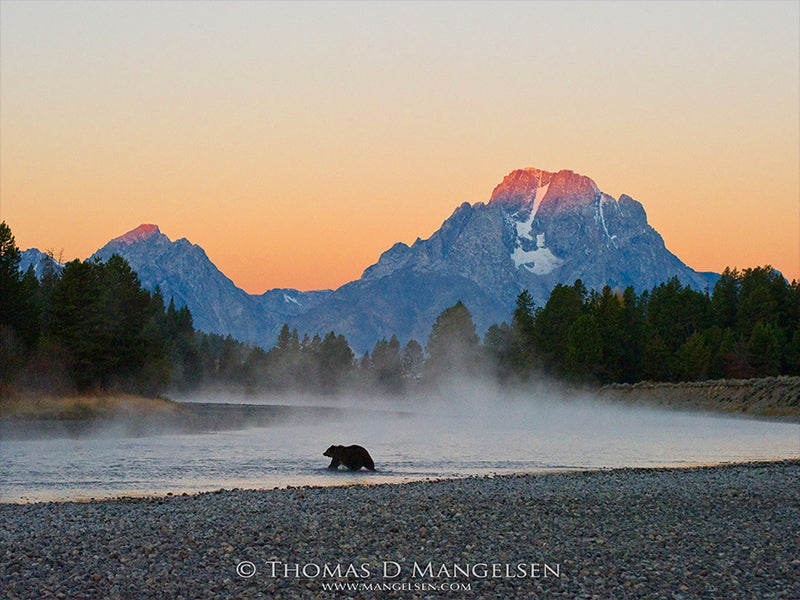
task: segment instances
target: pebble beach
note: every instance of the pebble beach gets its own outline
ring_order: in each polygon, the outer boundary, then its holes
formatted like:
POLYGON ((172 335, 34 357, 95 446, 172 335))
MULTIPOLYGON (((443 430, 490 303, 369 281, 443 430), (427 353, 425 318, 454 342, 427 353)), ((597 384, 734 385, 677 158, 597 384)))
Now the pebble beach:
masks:
POLYGON ((47 598, 764 598, 800 598, 800 459, 777 462, 669 469, 627 469, 502 476, 367 486, 362 485, 264 490, 223 490, 201 494, 99 501, 0 505, 0 596, 12 599, 47 598))

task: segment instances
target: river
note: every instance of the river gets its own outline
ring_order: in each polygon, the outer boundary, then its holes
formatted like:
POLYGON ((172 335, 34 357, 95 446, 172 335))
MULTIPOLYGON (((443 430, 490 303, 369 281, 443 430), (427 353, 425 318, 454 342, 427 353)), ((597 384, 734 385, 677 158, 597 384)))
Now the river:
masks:
MULTIPOLYGON (((375 404, 353 399, 336 399, 335 407, 348 406, 352 409, 338 416, 325 413, 280 421, 267 426, 189 433, 128 433, 122 424, 113 424, 89 434, 28 439, 0 439, 0 502, 24 502, 190 493, 229 488, 267 488, 291 486, 396 483, 422 479, 572 469, 600 469, 620 467, 667 467, 800 457, 800 424, 702 413, 686 413, 607 404, 591 398, 567 400, 544 393, 512 398, 498 397, 490 390, 463 389, 448 394, 448 401, 433 400, 375 404), (331 444, 359 444, 368 448, 376 463, 377 472, 328 471, 323 451, 331 444)), ((259 402, 250 397, 236 402, 259 402)))

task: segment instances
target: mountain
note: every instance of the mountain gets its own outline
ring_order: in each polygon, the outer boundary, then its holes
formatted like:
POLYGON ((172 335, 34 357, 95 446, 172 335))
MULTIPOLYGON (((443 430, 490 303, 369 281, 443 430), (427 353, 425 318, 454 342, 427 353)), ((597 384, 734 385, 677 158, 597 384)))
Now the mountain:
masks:
POLYGON ((325 301, 301 316, 296 322, 299 330, 323 331, 332 330, 343 333, 355 348, 366 349, 377 339, 396 333, 402 341, 412 337, 424 343, 434 320, 442 310, 460 300, 471 310, 480 333, 492 324, 510 319, 518 293, 528 288, 537 304, 543 305, 556 283, 572 284, 578 278, 590 289, 635 287, 640 292, 676 276, 685 284, 701 290, 714 285, 718 275, 693 271, 667 249, 661 236, 648 223, 643 205, 624 194, 618 200, 600 191, 592 179, 566 170, 553 173, 531 168, 511 171, 494 190, 488 203, 462 204, 427 241, 419 239, 411 246, 399 242, 383 253, 377 263, 366 269, 361 278, 338 289, 325 301))
POLYGON ((136 272, 145 288, 152 291, 159 288, 167 304, 172 298, 177 307, 188 306, 192 313, 195 327, 209 333, 228 334, 241 341, 257 343, 269 347, 274 344, 277 332, 286 320, 312 307, 330 293, 325 291, 305 293, 290 289, 272 290, 262 295, 251 295, 239 288, 213 264, 202 248, 183 238, 172 242, 156 225, 144 224, 129 232, 112 240, 96 252, 95 256, 105 261, 115 253, 125 258, 136 272))
POLYGON ((641 292, 674 277, 700 291, 713 286, 719 275, 693 271, 667 249, 660 234, 648 224, 644 206, 624 194, 618 200, 600 191, 592 179, 567 170, 552 172, 531 168, 512 171, 494 189, 487 203, 461 204, 431 237, 411 244, 397 243, 383 253, 375 264, 368 267, 360 278, 332 291, 301 292, 291 289, 273 289, 261 295, 251 295, 240 289, 211 262, 202 248, 184 239, 172 241, 154 225, 143 225, 108 243, 94 255, 104 260, 116 252, 129 262, 147 289, 160 289, 167 303, 173 297, 177 306, 187 305, 192 312, 196 328, 272 347, 284 322, 311 336, 332 331, 343 334, 357 353, 371 350, 377 340, 397 334, 402 343, 412 338, 424 344, 437 315, 460 300, 470 309, 480 334, 491 325, 510 319, 518 293, 527 288, 539 306, 544 304, 556 283, 572 284, 580 278, 588 289, 633 287, 641 292))
POLYGON ((49 268, 53 271, 60 272, 64 265, 53 258, 51 263, 51 256, 35 248, 23 250, 20 254, 20 261, 19 270, 24 273, 31 267, 33 267, 35 276, 41 281, 49 268))

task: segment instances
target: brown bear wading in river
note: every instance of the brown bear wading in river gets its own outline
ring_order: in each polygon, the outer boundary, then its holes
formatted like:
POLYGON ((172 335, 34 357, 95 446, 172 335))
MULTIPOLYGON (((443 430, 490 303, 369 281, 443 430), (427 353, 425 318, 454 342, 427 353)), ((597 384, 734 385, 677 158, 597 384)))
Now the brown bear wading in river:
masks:
POLYGON ((344 464, 348 469, 355 471, 364 467, 371 471, 375 471, 374 462, 366 449, 357 445, 344 446, 338 445, 331 445, 322 455, 333 458, 328 468, 333 470, 338 468, 340 464, 344 464))

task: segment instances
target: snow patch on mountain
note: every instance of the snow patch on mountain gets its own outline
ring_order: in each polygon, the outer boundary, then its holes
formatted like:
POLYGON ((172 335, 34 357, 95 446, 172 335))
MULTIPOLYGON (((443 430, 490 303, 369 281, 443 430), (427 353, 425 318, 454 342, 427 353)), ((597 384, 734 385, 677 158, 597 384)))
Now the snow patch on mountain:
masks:
POLYGON ((545 246, 545 234, 541 233, 536 236, 536 248, 526 251, 518 244, 512 252, 511 257, 517 268, 523 267, 532 273, 538 275, 545 275, 550 273, 565 263, 564 261, 555 256, 550 249, 545 246))
POLYGON ((534 215, 533 210, 530 215, 527 219, 523 221, 519 221, 515 222, 516 230, 518 238, 525 239, 533 241, 533 238, 531 234, 533 223, 535 215, 534 215))
POLYGON ((549 182, 548 182, 537 189, 534 197, 533 206, 531 214, 531 220, 534 218, 540 206, 542 201, 545 197, 549 188, 549 182))
MULTIPOLYGON (((605 234, 614 246, 617 247, 616 240, 616 235, 611 235, 608 229, 605 218, 603 206, 604 202, 606 199, 606 195, 601 195, 598 201, 598 216, 605 234)), ((615 202, 614 198, 609 198, 610 201, 615 202)))
POLYGON ((516 235, 515 245, 510 257, 517 268, 523 267, 535 275, 546 275, 562 265, 564 261, 555 256, 550 249, 545 246, 545 233, 537 233, 535 239, 532 233, 537 211, 546 195, 550 184, 549 181, 535 189, 528 210, 517 211, 511 218, 515 227, 516 235), (530 242, 535 242, 535 247, 530 248, 530 242))
POLYGON ((542 200, 545 196, 549 187, 549 183, 548 183, 536 189, 531 208, 530 213, 525 220, 515 222, 518 237, 521 238, 533 241, 531 233, 535 217, 542 200))

